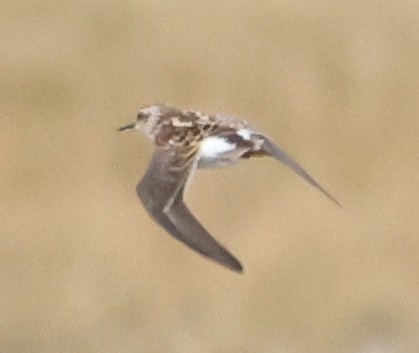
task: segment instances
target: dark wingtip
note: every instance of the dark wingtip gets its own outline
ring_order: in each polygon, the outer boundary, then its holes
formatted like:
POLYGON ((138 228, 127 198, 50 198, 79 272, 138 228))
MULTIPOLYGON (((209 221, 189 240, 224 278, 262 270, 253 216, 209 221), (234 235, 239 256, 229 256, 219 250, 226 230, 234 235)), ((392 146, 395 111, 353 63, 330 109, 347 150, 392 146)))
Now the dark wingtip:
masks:
POLYGON ((220 245, 217 243, 221 252, 221 254, 213 255, 201 253, 202 254, 209 257, 211 259, 223 266, 224 266, 229 269, 238 273, 243 273, 243 267, 240 261, 225 248, 220 245))
POLYGON ((336 205, 339 207, 342 207, 342 204, 328 192, 316 182, 316 184, 312 184, 315 186, 326 196, 336 205))
POLYGON ((212 255, 203 252, 198 249, 194 249, 196 250, 202 255, 217 263, 219 265, 223 266, 223 267, 238 273, 243 273, 243 267, 239 260, 236 258, 227 250, 220 245, 220 249, 221 249, 223 253, 220 257, 219 255, 212 255))
POLYGON ((339 207, 343 206, 313 178, 289 155, 286 152, 267 137, 261 134, 254 134, 263 139, 263 143, 261 147, 264 152, 286 165, 310 184, 319 190, 339 207))
POLYGON ((342 208, 343 207, 341 203, 334 198, 332 198, 332 199, 337 206, 342 208))
POLYGON ((241 263, 237 261, 238 262, 236 262, 230 266, 229 267, 229 268, 238 273, 243 273, 243 267, 241 263))

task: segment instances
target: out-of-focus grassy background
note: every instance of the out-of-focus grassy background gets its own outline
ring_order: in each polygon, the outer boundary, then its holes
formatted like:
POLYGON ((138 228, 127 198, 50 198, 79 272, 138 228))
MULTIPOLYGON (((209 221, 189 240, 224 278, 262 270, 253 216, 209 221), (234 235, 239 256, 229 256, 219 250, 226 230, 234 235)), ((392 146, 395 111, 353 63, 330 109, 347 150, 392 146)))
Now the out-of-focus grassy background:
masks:
POLYGON ((226 2, 160 1, 1 1, 0 6, 0 352, 112 352, 417 352, 419 348, 419 3, 415 1, 232 1, 226 2), (115 129, 133 118, 140 107, 156 101, 213 112, 230 112, 246 117, 284 146, 298 160, 344 204, 339 208, 270 158, 247 161, 232 169, 199 171, 186 199, 203 224, 245 264, 245 273, 240 276, 202 258, 175 241, 151 221, 137 199, 133 188, 145 170, 153 146, 137 133, 118 134, 115 129))

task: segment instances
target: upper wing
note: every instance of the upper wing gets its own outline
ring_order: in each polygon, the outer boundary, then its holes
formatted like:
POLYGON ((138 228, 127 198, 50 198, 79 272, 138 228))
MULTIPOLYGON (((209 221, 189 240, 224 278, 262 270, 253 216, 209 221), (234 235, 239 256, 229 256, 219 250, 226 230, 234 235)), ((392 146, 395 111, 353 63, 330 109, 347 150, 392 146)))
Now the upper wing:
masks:
POLYGON ((183 193, 185 184, 191 176, 193 169, 196 168, 196 153, 192 148, 172 149, 157 148, 154 152, 148 168, 143 178, 137 186, 137 193, 151 217, 155 220, 173 236, 197 252, 212 259, 229 268, 239 272, 243 271, 239 261, 227 250, 218 243, 199 222, 191 213, 183 202, 183 193))
POLYGON ((301 167, 296 161, 283 150, 273 142, 267 137, 261 134, 254 134, 261 138, 263 142, 261 146, 261 150, 265 152, 269 155, 280 161, 289 167, 313 186, 320 190, 324 194, 335 203, 340 206, 340 203, 330 194, 301 167))

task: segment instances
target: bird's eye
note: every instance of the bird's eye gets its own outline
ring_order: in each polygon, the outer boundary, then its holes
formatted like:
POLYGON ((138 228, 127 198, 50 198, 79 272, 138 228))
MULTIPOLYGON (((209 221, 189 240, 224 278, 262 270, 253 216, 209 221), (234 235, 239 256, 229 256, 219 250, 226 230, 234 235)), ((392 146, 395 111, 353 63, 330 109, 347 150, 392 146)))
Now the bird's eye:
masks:
POLYGON ((137 116, 137 121, 140 121, 145 119, 145 114, 143 112, 139 112, 137 116))

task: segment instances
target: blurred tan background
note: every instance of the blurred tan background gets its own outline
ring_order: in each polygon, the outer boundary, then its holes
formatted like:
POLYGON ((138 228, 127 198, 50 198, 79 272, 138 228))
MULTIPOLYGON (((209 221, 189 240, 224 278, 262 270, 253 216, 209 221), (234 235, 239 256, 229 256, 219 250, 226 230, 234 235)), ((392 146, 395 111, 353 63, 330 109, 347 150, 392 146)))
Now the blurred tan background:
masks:
POLYGON ((112 352, 284 352, 419 352, 419 65, 419 3, 415 1, 235 1, 221 2, 165 1, 0 1, 0 353, 112 352), (283 145, 318 181, 344 204, 340 209, 273 159, 250 160, 230 169, 199 171, 187 195, 188 204, 205 226, 243 262, 246 271, 240 276, 202 258, 174 240, 150 220, 134 194, 134 186, 144 172, 153 146, 137 133, 117 133, 115 129, 134 118, 141 105, 162 101, 176 106, 243 115, 283 145))

